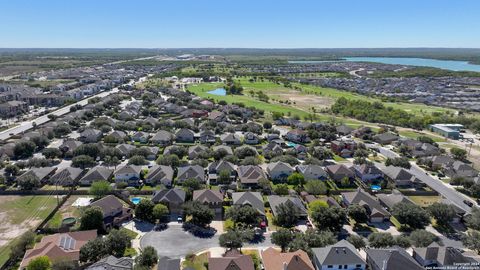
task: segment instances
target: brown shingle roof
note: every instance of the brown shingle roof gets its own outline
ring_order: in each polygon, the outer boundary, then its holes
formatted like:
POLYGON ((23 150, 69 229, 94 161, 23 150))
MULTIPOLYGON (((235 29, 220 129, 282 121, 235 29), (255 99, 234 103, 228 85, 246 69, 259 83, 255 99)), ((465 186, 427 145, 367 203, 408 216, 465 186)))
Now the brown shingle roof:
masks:
POLYGON ((263 263, 265 270, 279 270, 277 269, 286 270, 313 270, 315 269, 312 263, 309 258, 307 253, 301 250, 298 250, 294 252, 283 253, 271 247, 261 252, 263 263))

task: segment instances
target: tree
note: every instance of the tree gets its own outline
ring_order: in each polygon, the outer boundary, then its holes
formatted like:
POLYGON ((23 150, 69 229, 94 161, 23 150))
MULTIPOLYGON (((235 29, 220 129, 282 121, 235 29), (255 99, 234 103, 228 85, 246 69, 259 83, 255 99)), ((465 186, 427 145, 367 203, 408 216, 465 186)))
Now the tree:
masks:
POLYGON ((219 236, 219 245, 222 247, 229 249, 241 249, 245 240, 240 231, 236 230, 230 230, 219 236))
POLYGON ((316 180, 308 180, 305 185, 304 187, 306 192, 313 195, 322 195, 326 194, 327 190, 326 186, 322 181, 316 180))
POLYGON ((150 222, 154 222, 155 220, 154 216, 153 211, 155 205, 151 200, 145 199, 143 199, 136 205, 135 210, 135 215, 138 219, 150 222))
POLYGON ((473 207, 471 213, 471 214, 466 217, 466 225, 470 228, 476 230, 480 230, 480 208, 476 207, 473 207))
POLYGON ((450 150, 450 152, 453 156, 455 159, 460 160, 465 160, 467 156, 467 151, 464 149, 463 149, 456 147, 452 147, 450 150))
POLYGON ((427 210, 435 219, 436 220, 438 225, 441 226, 446 226, 450 223, 454 217, 455 219, 456 213, 455 208, 451 205, 450 204, 440 203, 436 202, 428 207, 427 210))
POLYGON ((95 160, 91 157, 87 155, 81 155, 73 157, 72 162, 72 166, 84 169, 88 167, 92 167, 96 164, 95 160))
POLYGON ((40 256, 35 258, 30 261, 26 268, 28 270, 47 270, 51 269, 51 262, 48 256, 40 256))
POLYGON ((69 259, 59 259, 52 262, 52 266, 51 269, 54 270, 75 270, 79 268, 78 262, 67 260, 69 259))
POLYGON ((468 248, 475 251, 480 255, 480 232, 475 230, 470 230, 472 231, 468 231, 466 235, 463 239, 463 244, 468 248))
POLYGON ((375 232, 371 234, 370 234, 368 238, 369 246, 375 248, 386 248, 396 245, 395 240, 391 234, 389 233, 385 233, 375 232))
POLYGON ((46 148, 42 150, 42 154, 48 159, 52 159, 60 157, 62 154, 62 152, 57 148, 46 148))
POLYGON ((241 206, 233 206, 227 209, 226 213, 226 217, 230 219, 234 222, 235 225, 239 224, 243 224, 251 226, 254 226, 259 223, 260 219, 258 211, 251 206, 249 205, 243 205, 241 206))
POLYGON ((130 158, 129 157, 128 164, 137 165, 144 165, 148 164, 144 156, 139 155, 135 155, 130 158))
POLYGON ((12 246, 10 248, 10 257, 15 260, 20 259, 21 259, 25 252, 28 246, 32 245, 35 241, 35 234, 31 231, 27 231, 18 238, 18 241, 13 242, 12 246))
POLYGON ((363 206, 356 204, 352 204, 348 206, 347 211, 348 216, 352 219, 355 220, 356 223, 366 223, 369 219, 369 217, 367 211, 363 206))
POLYGON ((105 242, 103 238, 96 238, 94 239, 89 241, 84 245, 80 248, 80 252, 79 257, 80 262, 88 263, 89 262, 95 262, 102 258, 108 254, 105 246, 105 242))
POLYGON ((111 187, 109 182, 105 181, 95 181, 97 182, 93 182, 89 190, 89 194, 95 197, 95 199, 98 199, 103 197, 111 193, 112 191, 112 187, 111 187))
POLYGON ((311 213, 319 211, 323 211, 321 210, 329 207, 329 206, 327 202, 320 200, 315 200, 311 202, 310 202, 308 206, 310 214, 311 213))
POLYGON ((345 210, 339 207, 328 207, 330 208, 323 209, 323 208, 318 211, 311 212, 311 216, 317 227, 322 230, 330 230, 335 232, 340 230, 347 221, 347 216, 345 210))
POLYGON ((185 213, 187 216, 191 216, 191 223, 201 227, 207 227, 211 222, 214 218, 215 215, 213 210, 211 209, 207 206, 197 201, 193 201, 189 202, 184 205, 185 213))
POLYGON ((429 214, 424 209, 417 205, 405 202, 401 202, 394 205, 392 210, 392 214, 400 223, 408 225, 411 229, 422 229, 430 223, 429 214))
POLYGON ((400 236, 395 237, 395 244, 400 247, 405 248, 405 249, 410 247, 411 245, 410 238, 406 236, 402 235, 398 235, 400 236))
POLYGON ((126 249, 131 247, 131 238, 125 230, 118 230, 114 229, 110 231, 110 232, 105 238, 105 247, 108 252, 108 254, 111 254, 117 257, 122 257, 125 252, 126 249))
POLYGON ((220 184, 230 184, 232 182, 231 178, 231 174, 229 170, 221 170, 219 173, 219 175, 217 181, 220 184))
POLYGON ((200 181, 195 178, 188 178, 190 179, 186 179, 182 184, 188 196, 191 197, 193 193, 193 191, 198 190, 202 188, 202 183, 201 185, 200 181))
POLYGON ((286 249, 289 244, 293 239, 294 235, 290 229, 282 228, 281 228, 271 234, 271 242, 276 245, 281 247, 281 252, 286 252, 286 249))
POLYGON ((17 165, 13 164, 10 164, 6 166, 4 170, 5 174, 7 177, 11 177, 15 176, 19 173, 20 169, 17 165))
POLYGON ((424 230, 415 230, 410 234, 409 239, 413 246, 418 247, 426 247, 437 240, 439 238, 432 233, 428 231, 424 230))
POLYGON ((288 185, 286 184, 278 184, 274 186, 273 190, 275 194, 280 195, 288 195, 289 191, 288 185))
POLYGON ((168 207, 162 204, 156 204, 153 208, 153 218, 160 221, 164 219, 168 216, 169 212, 169 211, 168 207))
POLYGON ((295 172, 291 174, 287 177, 287 180, 288 184, 298 186, 303 186, 305 183, 305 179, 303 175, 297 172, 295 172))
POLYGON ((350 243, 357 249, 362 249, 366 247, 366 243, 363 237, 356 235, 350 235, 346 240, 350 243))
POLYGON ((13 150, 14 152, 14 156, 18 159, 27 158, 33 155, 34 152, 37 146, 36 145, 33 141, 30 141, 22 140, 14 144, 15 145, 13 150))
POLYGON ((259 179, 258 184, 261 188, 263 192, 263 193, 270 194, 270 193, 272 189, 272 183, 267 179, 261 178, 263 179, 259 179))
POLYGON ((103 220, 103 213, 100 207, 95 206, 93 207, 89 207, 85 210, 81 216, 80 221, 80 230, 94 230, 92 229, 102 230, 104 225, 103 220))
POLYGON ((17 183, 20 188, 24 190, 31 190, 37 188, 41 186, 40 180, 32 173, 27 173, 17 178, 17 183))
POLYGON ((410 169, 411 167, 411 165, 407 157, 398 157, 396 158, 387 158, 386 162, 385 160, 385 165, 388 166, 392 166, 401 167, 406 169, 410 169))
POLYGON ((285 203, 282 203, 275 207, 275 215, 274 219, 276 224, 280 226, 289 228, 292 227, 296 225, 299 219, 299 211, 297 207, 294 203, 290 201, 286 201, 285 203))
POLYGON ((148 267, 148 269, 150 269, 157 263, 158 259, 158 255, 156 251, 153 247, 149 246, 146 247, 142 249, 140 254, 136 259, 136 263, 142 266, 148 267))

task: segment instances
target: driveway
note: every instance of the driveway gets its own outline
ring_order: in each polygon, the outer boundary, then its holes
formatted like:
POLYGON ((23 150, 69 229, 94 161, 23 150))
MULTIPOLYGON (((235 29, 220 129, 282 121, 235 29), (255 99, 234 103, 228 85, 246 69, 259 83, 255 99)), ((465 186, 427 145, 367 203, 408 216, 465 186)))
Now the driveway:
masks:
POLYGON ((182 258, 191 253, 196 253, 199 251, 210 248, 219 246, 218 238, 220 234, 217 234, 210 238, 201 238, 193 236, 192 234, 183 230, 181 224, 176 224, 170 223, 168 228, 163 231, 152 231, 145 234, 140 241, 140 246, 143 248, 147 246, 151 246, 155 248, 159 256, 166 256, 174 258, 182 258))

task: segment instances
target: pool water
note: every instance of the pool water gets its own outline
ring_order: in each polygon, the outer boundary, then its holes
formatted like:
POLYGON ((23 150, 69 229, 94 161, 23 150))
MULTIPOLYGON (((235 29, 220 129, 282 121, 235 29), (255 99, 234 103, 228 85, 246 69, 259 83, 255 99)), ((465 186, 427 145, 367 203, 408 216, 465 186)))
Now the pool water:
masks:
POLYGON ((223 88, 219 88, 206 92, 209 94, 211 94, 221 96, 226 96, 226 90, 223 88))
POLYGON ((376 191, 381 190, 381 186, 377 185, 371 185, 371 190, 376 191))
POLYGON ((286 145, 289 147, 294 147, 297 145, 295 143, 291 142, 286 142, 286 145))
POLYGON ((136 205, 140 203, 139 202, 141 201, 141 198, 139 197, 135 197, 131 199, 132 203, 136 205))

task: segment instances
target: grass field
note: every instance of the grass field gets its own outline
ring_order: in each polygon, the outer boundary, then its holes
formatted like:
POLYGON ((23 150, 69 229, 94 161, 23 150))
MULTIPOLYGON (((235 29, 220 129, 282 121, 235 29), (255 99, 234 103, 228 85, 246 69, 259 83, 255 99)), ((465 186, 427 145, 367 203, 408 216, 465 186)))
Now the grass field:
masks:
POLYGON ((8 259, 10 250, 9 247, 13 240, 28 230, 31 229, 40 223, 53 209, 56 205, 57 202, 55 196, 2 196, 0 206, 0 217, 2 221, 0 224, 0 266, 4 264, 8 259))
POLYGON ((209 252, 208 254, 208 251, 197 256, 193 256, 193 258, 186 258, 186 259, 183 263, 183 268, 185 269, 189 267, 189 268, 197 270, 207 270, 206 266, 205 268, 205 263, 208 263, 209 252))
POLYGON ((439 202, 440 200, 440 196, 408 196, 413 202, 423 207, 426 207, 436 202, 439 202))

